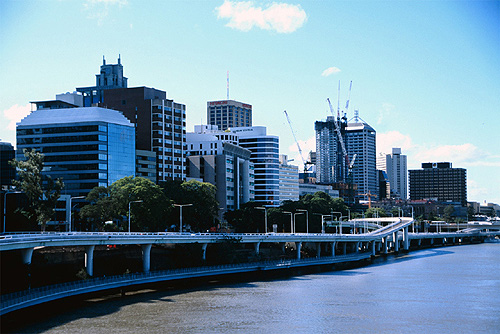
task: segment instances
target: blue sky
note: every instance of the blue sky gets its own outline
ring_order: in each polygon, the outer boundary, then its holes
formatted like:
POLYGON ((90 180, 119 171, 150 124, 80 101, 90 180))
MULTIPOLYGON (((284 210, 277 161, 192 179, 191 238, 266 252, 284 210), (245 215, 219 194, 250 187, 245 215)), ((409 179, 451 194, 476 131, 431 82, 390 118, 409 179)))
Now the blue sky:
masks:
POLYGON ((263 1, 223 1, 51 0, 39 1, 0 1, 0 140, 15 143, 15 123, 30 111, 29 101, 53 99, 55 94, 72 91, 77 87, 93 85, 104 55, 108 63, 115 63, 119 53, 130 86, 149 86, 167 91, 167 96, 187 106, 188 132, 206 119, 206 101, 226 98, 226 73, 230 73, 230 98, 252 104, 254 112, 253 124, 268 126, 268 133, 280 136, 280 150, 298 162, 297 149, 282 110, 287 110, 304 153, 314 150, 314 122, 328 116, 328 96, 336 108, 338 82, 341 82, 341 105, 346 104, 349 82, 353 80, 349 119, 356 108, 361 118, 376 129, 378 152, 390 153, 392 147, 400 147, 408 157, 409 168, 420 168, 421 162, 450 161, 456 167, 466 168, 468 175, 468 200, 500 203, 500 1, 263 1))

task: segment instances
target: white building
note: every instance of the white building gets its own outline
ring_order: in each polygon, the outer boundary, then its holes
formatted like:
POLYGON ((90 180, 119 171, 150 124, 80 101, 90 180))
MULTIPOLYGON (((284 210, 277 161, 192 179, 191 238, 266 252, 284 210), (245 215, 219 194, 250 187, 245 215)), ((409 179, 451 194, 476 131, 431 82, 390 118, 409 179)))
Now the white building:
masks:
POLYGON ((279 154, 279 161, 280 162, 279 169, 279 189, 280 203, 283 203, 285 201, 299 201, 299 173, 298 166, 288 164, 288 159, 287 155, 279 154))
POLYGON ((205 182, 209 182, 217 187, 216 199, 223 210, 232 210, 239 209, 241 204, 254 200, 254 169, 253 164, 250 160, 251 151, 236 145, 238 137, 231 133, 217 130, 217 126, 209 125, 203 125, 199 126, 195 126, 195 132, 186 134, 187 147, 188 179, 196 179, 205 182))
POLYGON ((392 155, 386 155, 386 171, 391 187, 391 197, 394 197, 403 199, 407 199, 407 182, 408 178, 407 161, 407 156, 401 154, 401 148, 392 148, 392 155))
POLYGON ((266 127, 262 126, 254 126, 252 127, 241 127, 229 128, 230 131, 238 136, 238 145, 251 151, 251 156, 250 161, 253 162, 255 170, 255 202, 261 203, 263 206, 276 207, 280 206, 279 183, 280 172, 279 165, 279 136, 267 135, 266 127))

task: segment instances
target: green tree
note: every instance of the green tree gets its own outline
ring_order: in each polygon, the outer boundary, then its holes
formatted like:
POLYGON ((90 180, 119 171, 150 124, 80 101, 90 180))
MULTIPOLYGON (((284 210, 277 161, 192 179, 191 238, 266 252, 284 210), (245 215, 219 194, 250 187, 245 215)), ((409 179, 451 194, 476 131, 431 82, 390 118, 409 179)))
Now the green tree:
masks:
POLYGON ((454 206, 452 205, 447 205, 444 209, 444 218, 447 223, 451 222, 453 213, 454 213, 454 206))
POLYGON ((369 218, 380 217, 386 217, 388 216, 386 212, 383 208, 368 208, 365 213, 365 217, 369 218))
POLYGON ((30 203, 28 208, 22 210, 22 213, 30 219, 34 220, 40 225, 43 231, 45 231, 47 222, 50 221, 54 214, 54 210, 64 184, 60 178, 54 180, 48 175, 42 173, 44 165, 44 155, 34 150, 23 149, 25 159, 20 161, 14 159, 9 163, 16 168, 19 180, 13 180, 13 185, 25 193, 30 203))
POLYGON ((95 226, 102 227, 104 223, 118 217, 116 205, 112 198, 110 192, 110 188, 101 186, 92 189, 87 196, 86 201, 90 203, 81 208, 80 212, 80 216, 84 219, 91 223, 95 226))
MULTIPOLYGON (((170 199, 176 204, 193 204, 183 209, 183 225, 187 227, 188 223, 194 231, 205 231, 214 225, 219 209, 219 204, 216 198, 216 187, 208 182, 200 182, 195 180, 191 180, 186 182, 178 181, 168 181, 159 183, 166 197, 170 199)), ((170 221, 174 221, 179 222, 179 208, 171 212, 170 217, 170 221)))

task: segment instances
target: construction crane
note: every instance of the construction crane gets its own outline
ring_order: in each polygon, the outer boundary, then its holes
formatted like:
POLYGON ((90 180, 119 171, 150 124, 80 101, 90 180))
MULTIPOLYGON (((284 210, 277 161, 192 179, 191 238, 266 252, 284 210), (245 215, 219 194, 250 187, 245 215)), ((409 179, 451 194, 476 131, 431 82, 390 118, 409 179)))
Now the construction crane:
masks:
MULTIPOLYGON (((334 119, 335 129, 336 132, 341 146, 346 163, 346 166, 350 165, 349 164, 349 162, 347 153, 343 139, 340 128, 339 124, 339 119, 334 119)), ((328 97, 327 99, 332 115, 334 115, 334 113, 333 108, 329 99, 328 97)))
POLYGON ((300 157, 304 165, 304 184, 306 179, 306 174, 308 171, 307 165, 311 164, 311 162, 307 161, 304 159, 302 151, 293 129, 291 121, 288 114, 286 110, 284 110, 284 113, 286 117, 287 121, 289 125, 296 144, 299 152, 300 157))
POLYGON ((367 196, 368 198, 369 209, 370 207, 371 209, 371 197, 378 197, 377 195, 373 194, 372 195, 370 191, 367 191, 369 192, 364 194, 360 194, 358 195, 367 196))

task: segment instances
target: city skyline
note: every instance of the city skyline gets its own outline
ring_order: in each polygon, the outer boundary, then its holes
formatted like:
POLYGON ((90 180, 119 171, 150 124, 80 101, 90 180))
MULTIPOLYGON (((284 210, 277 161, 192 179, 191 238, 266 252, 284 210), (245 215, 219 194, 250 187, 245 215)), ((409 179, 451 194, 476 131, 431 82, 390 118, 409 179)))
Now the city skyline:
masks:
POLYGON ((226 99, 228 70, 230 99, 252 104, 254 126, 267 126, 268 133, 280 136, 280 153, 287 154, 302 168, 295 143, 283 113, 287 109, 304 154, 315 149, 314 122, 329 116, 327 97, 336 107, 338 83, 341 82, 340 105, 345 106, 350 80, 353 82, 348 118, 352 119, 354 110, 377 131, 377 153, 390 153, 393 147, 401 147, 408 160, 408 169, 419 169, 422 162, 450 161, 455 168, 467 168, 468 201, 500 203, 500 174, 499 132, 495 126, 500 118, 500 56, 497 50, 500 43, 500 1, 473 2, 457 1, 437 2, 395 1, 317 2, 313 1, 261 2, 210 1, 202 2, 143 2, 119 0, 59 1, 35 2, 7 0, 0 3, 1 70, 3 77, 0 86, 0 140, 15 144, 15 124, 30 111, 29 101, 52 100, 56 94, 74 91, 78 87, 94 85, 103 54, 109 64, 115 64, 120 53, 129 87, 147 86, 167 91, 167 97, 186 105, 187 130, 192 131, 195 125, 206 122, 206 101, 226 99))

